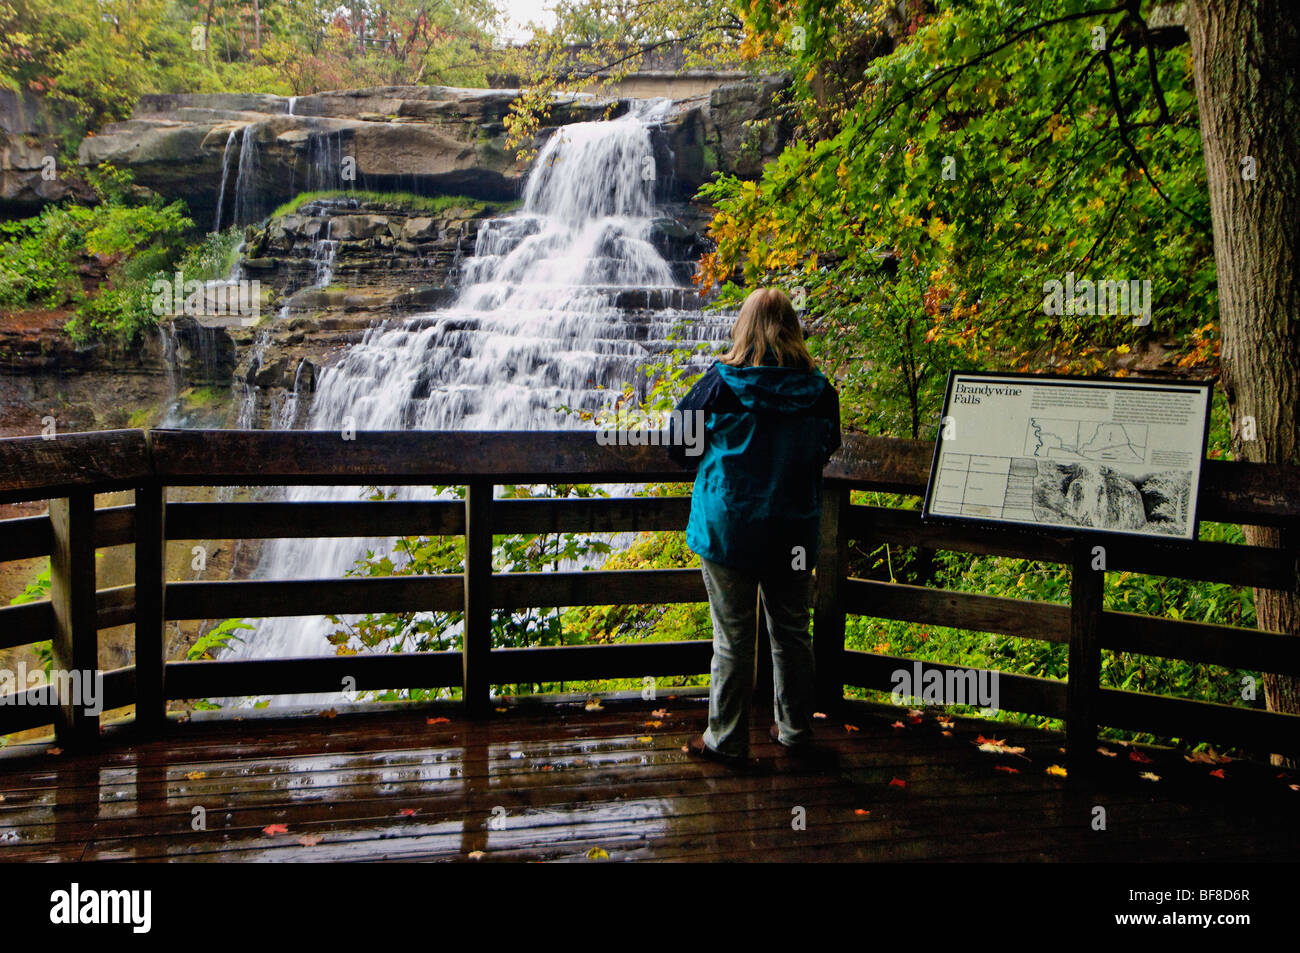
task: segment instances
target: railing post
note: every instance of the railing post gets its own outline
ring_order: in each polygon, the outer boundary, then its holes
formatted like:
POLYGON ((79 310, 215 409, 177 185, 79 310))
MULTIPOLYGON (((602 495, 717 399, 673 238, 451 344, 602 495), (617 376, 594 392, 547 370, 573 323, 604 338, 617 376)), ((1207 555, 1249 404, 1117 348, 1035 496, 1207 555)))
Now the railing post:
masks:
POLYGON ((135 643, 136 725, 142 732, 155 733, 165 724, 166 700, 164 680, 166 653, 165 592, 165 510, 166 490, 160 484, 153 483, 135 487, 135 643))
POLYGON ((84 684, 87 678, 95 679, 98 671, 98 648, 94 522, 94 494, 90 491, 78 491, 68 498, 49 500, 49 517, 52 529, 52 544, 50 560, 50 596, 54 620, 52 637, 53 673, 56 686, 61 689, 55 714, 55 727, 57 743, 64 748, 85 748, 98 736, 98 715, 88 713, 89 692, 102 687, 102 679, 93 686, 84 684), (76 688, 80 688, 81 699, 74 697, 76 688))
POLYGON ((842 585, 847 569, 847 537, 841 522, 848 516, 849 488, 838 484, 826 486, 824 493, 818 554, 815 575, 816 586, 813 633, 818 704, 822 711, 833 716, 842 707, 844 694, 843 671, 845 620, 842 585))
POLYGON ((1099 625, 1103 606, 1104 568, 1094 568, 1095 558, 1103 559, 1097 565, 1104 566, 1104 546, 1097 558, 1093 554, 1094 541, 1084 537, 1075 537, 1071 579, 1071 615, 1068 663, 1066 724, 1068 758, 1072 775, 1088 773, 1096 764, 1100 667, 1099 625))
POLYGON ((492 506, 494 485, 490 483, 475 482, 467 485, 465 508, 466 523, 465 532, 463 653, 463 698, 467 714, 477 716, 488 714, 491 705, 488 667, 491 648, 492 506))

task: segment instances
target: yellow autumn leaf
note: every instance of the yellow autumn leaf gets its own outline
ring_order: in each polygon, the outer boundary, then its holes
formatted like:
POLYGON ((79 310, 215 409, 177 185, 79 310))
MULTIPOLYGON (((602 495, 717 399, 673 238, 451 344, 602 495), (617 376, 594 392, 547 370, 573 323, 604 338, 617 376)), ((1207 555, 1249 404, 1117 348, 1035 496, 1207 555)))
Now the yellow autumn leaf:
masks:
POLYGON ((196 781, 207 777, 206 772, 197 770, 186 773, 185 777, 191 781, 196 781))
POLYGON ((1046 770, 1046 774, 1054 776, 1063 777, 1067 777, 1067 771, 1065 768, 1058 765, 1051 765, 1046 770))
POLYGON ((648 735, 644 736, 640 736, 636 739, 642 743, 653 743, 653 737, 648 735))
POLYGON ((609 855, 603 848, 597 847, 592 847, 587 851, 585 856, 590 860, 609 860, 609 855))

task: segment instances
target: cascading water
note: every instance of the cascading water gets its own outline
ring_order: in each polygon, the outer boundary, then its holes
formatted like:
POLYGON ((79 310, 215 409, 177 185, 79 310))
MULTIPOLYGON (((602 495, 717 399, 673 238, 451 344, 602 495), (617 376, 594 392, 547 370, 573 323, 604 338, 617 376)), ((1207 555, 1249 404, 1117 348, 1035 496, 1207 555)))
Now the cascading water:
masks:
MULTIPOLYGON (((320 372, 305 429, 554 429, 584 425, 557 410, 560 406, 595 412, 609 405, 626 382, 637 381, 643 361, 669 346, 669 333, 678 328, 692 341, 722 341, 731 325, 731 316, 669 309, 634 317, 618 306, 619 295, 634 289, 681 289, 670 266, 650 241, 654 204, 650 124, 661 118, 667 103, 642 104, 618 120, 562 126, 543 147, 527 183, 522 211, 483 223, 473 257, 463 261, 461 291, 454 306, 374 328, 335 365, 320 372)), ((334 578, 343 576, 368 551, 392 551, 390 539, 270 540, 256 574, 260 578, 334 578)), ((316 655, 331 651, 325 637, 337 627, 319 616, 265 619, 231 653, 245 658, 316 655)), ((294 487, 285 493, 288 500, 362 499, 364 488, 294 487)), ((428 488, 398 487, 397 499, 428 498, 428 488)), ((272 704, 305 704, 321 700, 321 696, 277 697, 272 704)))
POLYGON ((223 153, 222 164, 222 172, 213 228, 213 233, 219 233, 221 229, 221 216, 228 177, 230 164, 229 158, 232 150, 236 135, 236 130, 232 129, 229 134, 223 153))

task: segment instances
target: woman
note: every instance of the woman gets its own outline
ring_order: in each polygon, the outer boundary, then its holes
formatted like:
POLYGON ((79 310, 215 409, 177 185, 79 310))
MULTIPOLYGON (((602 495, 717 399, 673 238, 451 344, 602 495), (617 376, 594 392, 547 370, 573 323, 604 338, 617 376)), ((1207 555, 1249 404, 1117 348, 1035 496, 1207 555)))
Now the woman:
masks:
MULTIPOLYGON (((813 702, 813 653, 808 631, 811 572, 817 550, 821 505, 822 469, 840 443, 838 394, 816 367, 804 343, 801 326, 789 298, 778 289, 757 289, 746 298, 732 330, 733 347, 714 364, 677 406, 677 413, 701 413, 707 431, 693 490, 686 543, 699 556, 710 605, 714 641, 708 729, 686 747, 692 754, 729 763, 747 763, 756 630, 756 602, 761 596, 773 653, 775 722, 769 736, 794 752, 811 750, 813 702)), ((693 462, 671 430, 669 453, 684 466, 693 462)))

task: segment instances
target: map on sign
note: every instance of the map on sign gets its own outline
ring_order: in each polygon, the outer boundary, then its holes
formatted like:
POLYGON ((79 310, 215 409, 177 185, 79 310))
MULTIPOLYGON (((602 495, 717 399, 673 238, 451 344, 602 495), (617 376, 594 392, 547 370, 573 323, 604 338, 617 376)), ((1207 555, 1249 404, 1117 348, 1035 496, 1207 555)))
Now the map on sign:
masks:
POLYGON ((923 512, 925 517, 992 521, 1192 539, 1196 531, 1196 503, 1209 407, 1209 384, 1167 384, 1128 380, 1045 377, 954 372, 950 377, 941 431, 923 512))

